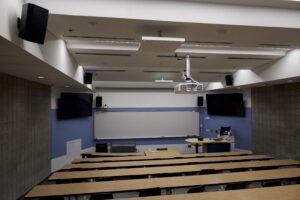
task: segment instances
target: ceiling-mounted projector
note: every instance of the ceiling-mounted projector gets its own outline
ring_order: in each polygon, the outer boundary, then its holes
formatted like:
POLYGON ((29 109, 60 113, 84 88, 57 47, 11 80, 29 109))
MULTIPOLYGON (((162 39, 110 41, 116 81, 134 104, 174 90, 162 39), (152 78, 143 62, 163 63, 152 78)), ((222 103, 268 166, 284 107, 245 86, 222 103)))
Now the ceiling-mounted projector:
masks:
POLYGON ((191 77, 190 72, 190 58, 188 54, 186 57, 186 69, 183 74, 183 78, 184 82, 177 84, 174 89, 174 92, 178 94, 193 94, 203 92, 204 88, 203 89, 203 84, 202 84, 197 81, 196 81, 191 77))

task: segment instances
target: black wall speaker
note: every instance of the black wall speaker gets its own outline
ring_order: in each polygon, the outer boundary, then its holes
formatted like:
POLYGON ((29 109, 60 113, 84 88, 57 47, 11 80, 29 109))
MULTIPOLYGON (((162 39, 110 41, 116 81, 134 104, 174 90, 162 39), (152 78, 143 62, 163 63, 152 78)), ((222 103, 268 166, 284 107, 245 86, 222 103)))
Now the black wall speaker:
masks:
POLYGON ((30 41, 36 43, 43 44, 45 39, 46 32, 48 20, 48 17, 49 11, 46 9, 33 4, 27 3, 29 4, 24 4, 22 8, 22 13, 21 18, 19 22, 19 37, 24 39, 25 40, 30 41))
POLYGON ((92 80, 93 74, 94 73, 86 72, 84 74, 84 84, 92 84, 92 80))
POLYGON ((101 107, 102 105, 102 96, 97 96, 96 99, 96 107, 101 107))
POLYGON ((227 86, 232 86, 233 84, 233 82, 234 80, 232 75, 226 75, 225 77, 225 81, 227 86))
POLYGON ((203 106, 203 101, 204 103, 203 98, 203 96, 198 96, 198 99, 197 104, 199 107, 203 106))

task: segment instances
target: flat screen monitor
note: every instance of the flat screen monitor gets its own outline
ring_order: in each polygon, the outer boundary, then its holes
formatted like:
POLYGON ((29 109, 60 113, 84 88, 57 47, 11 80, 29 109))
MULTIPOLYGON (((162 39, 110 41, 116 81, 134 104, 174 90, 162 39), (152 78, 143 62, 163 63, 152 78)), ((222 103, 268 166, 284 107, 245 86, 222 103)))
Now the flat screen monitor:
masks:
POLYGON ((228 93, 226 94, 208 94, 206 95, 207 105, 207 111, 209 115, 232 116, 238 116, 242 117, 245 116, 245 110, 243 98, 243 94, 241 93, 228 93))
POLYGON ((63 93, 62 92, 61 97, 58 101, 58 104, 57 119, 60 120, 68 119, 77 118, 87 117, 92 115, 92 107, 93 95, 88 93, 63 93))

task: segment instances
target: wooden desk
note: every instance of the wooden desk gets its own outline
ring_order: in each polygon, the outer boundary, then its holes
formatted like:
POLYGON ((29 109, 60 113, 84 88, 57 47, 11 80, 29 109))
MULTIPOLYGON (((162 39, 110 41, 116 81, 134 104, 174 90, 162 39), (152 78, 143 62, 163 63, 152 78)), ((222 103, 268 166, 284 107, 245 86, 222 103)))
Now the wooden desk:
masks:
POLYGON ((242 182, 263 181, 280 179, 295 178, 300 176, 300 168, 292 168, 288 169, 267 170, 243 172, 231 173, 226 173, 207 175, 188 176, 170 177, 164 178, 142 179, 127 180, 113 181, 93 182, 77 183, 61 184, 47 185, 39 185, 34 187, 30 192, 26 194, 25 198, 34 198, 52 196, 60 196, 81 195, 97 193, 107 193, 132 191, 136 191, 155 187, 159 187, 163 189, 173 188, 188 187, 200 185, 217 185, 229 183, 242 182))
POLYGON ((266 161, 258 161, 240 162, 226 163, 208 164, 192 165, 170 166, 159 167, 137 168, 124 169, 102 170, 79 171, 75 171, 57 172, 52 174, 49 178, 49 180, 63 180, 80 179, 103 178, 114 177, 135 176, 146 175, 169 174, 174 174, 192 172, 198 172, 204 169, 224 170, 241 168, 245 169, 263 167, 272 167, 295 166, 300 166, 300 161, 292 160, 268 160, 266 161))
POLYGON ((128 161, 147 160, 153 160, 166 159, 183 158, 210 157, 215 157, 230 156, 234 156, 249 155, 249 153, 241 152, 225 152, 221 153, 209 153, 189 154, 169 155, 160 155, 142 156, 116 157, 99 157, 91 158, 75 159, 74 158, 73 163, 79 163, 98 162, 104 162, 123 161, 128 161))
POLYGON ((129 198, 123 198, 119 200, 299 200, 300 194, 300 185, 289 185, 287 186, 271 187, 263 188, 259 188, 239 190, 225 191, 209 192, 190 194, 166 195, 149 197, 129 198))
POLYGON ((202 163, 223 162, 239 161, 246 160, 263 160, 272 159, 272 157, 263 155, 249 155, 245 156, 239 156, 217 157, 195 158, 174 159, 162 160, 152 160, 140 161, 118 162, 113 162, 93 163, 89 163, 69 164, 65 165, 63 169, 67 170, 68 169, 75 169, 73 168, 80 169, 78 168, 86 169, 90 169, 111 168, 123 168, 147 166, 153 166, 174 165, 182 165, 190 163, 202 163))
POLYGON ((131 156, 144 156, 145 154, 144 152, 128 153, 101 153, 93 152, 95 153, 90 153, 91 156, 100 157, 121 157, 126 156, 124 157, 131 156))
POLYGON ((174 150, 162 150, 158 151, 145 151, 145 155, 148 156, 177 156, 181 155, 178 151, 174 150))
POLYGON ((230 143, 230 144, 233 142, 226 140, 220 140, 216 141, 212 139, 197 140, 199 139, 197 138, 189 138, 185 140, 187 142, 193 145, 195 145, 196 151, 197 154, 198 152, 199 145, 202 145, 203 147, 203 152, 206 153, 207 151, 207 145, 212 144, 225 144, 223 143, 227 144, 230 143))

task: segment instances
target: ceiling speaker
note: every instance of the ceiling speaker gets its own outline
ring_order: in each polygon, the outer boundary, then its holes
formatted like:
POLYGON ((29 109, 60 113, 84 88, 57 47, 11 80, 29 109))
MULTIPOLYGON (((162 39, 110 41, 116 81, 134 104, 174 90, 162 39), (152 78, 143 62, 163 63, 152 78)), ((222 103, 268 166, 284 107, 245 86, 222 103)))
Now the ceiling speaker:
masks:
POLYGON ((197 106, 198 105, 200 107, 202 107, 204 102, 203 100, 203 96, 198 96, 197 106))
POLYGON ((84 75, 84 84, 92 84, 93 73, 89 72, 85 72, 84 75))
POLYGON ((43 44, 44 42, 47 28, 48 18, 49 11, 46 9, 33 4, 28 3, 23 5, 21 18, 18 22, 19 30, 19 37, 25 40, 40 44, 43 44))
POLYGON ((233 82, 234 80, 232 75, 226 75, 225 78, 226 86, 232 86, 233 84, 233 82))
POLYGON ((102 107, 102 96, 97 96, 96 99, 96 107, 102 107))

